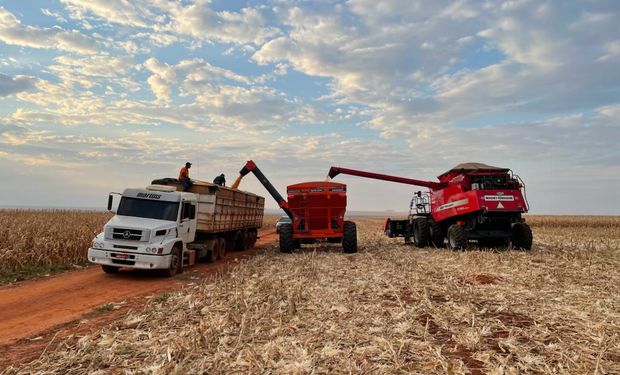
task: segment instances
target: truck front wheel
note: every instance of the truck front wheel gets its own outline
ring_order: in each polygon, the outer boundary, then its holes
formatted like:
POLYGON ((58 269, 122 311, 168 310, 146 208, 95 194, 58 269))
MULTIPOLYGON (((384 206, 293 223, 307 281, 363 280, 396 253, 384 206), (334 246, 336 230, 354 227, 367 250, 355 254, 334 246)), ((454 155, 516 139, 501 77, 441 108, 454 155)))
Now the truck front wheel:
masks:
POLYGON ((165 277, 172 277, 176 275, 180 270, 182 266, 181 251, 177 246, 172 247, 170 263, 168 269, 165 269, 163 273, 165 277))
POLYGON ((119 271, 120 267, 113 266, 107 265, 101 265, 102 270, 106 273, 111 274, 117 273, 119 271))

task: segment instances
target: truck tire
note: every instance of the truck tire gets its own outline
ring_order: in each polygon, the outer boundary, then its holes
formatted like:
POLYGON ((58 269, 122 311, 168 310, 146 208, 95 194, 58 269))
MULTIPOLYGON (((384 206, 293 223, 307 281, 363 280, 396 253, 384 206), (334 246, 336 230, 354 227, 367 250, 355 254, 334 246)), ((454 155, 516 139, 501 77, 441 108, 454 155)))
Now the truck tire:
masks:
POLYGON ((281 253, 292 253, 295 247, 293 236, 293 228, 292 224, 282 224, 280 228, 279 235, 279 245, 281 253))
POLYGON ((176 246, 174 246, 171 251, 171 257, 170 264, 168 269, 163 270, 163 275, 166 277, 172 277, 176 275, 181 270, 182 266, 182 259, 181 250, 176 246))
POLYGON ((254 230, 250 233, 252 233, 252 237, 250 238, 252 238, 251 245, 252 249, 254 247, 257 241, 257 232, 258 231, 254 230))
POLYGON ((245 233, 244 244, 244 248, 245 250, 249 250, 252 246, 252 235, 249 231, 245 233))
POLYGON ((512 245, 513 249, 522 250, 531 250, 533 241, 533 235, 530 226, 526 223, 521 222, 513 224, 512 229, 512 245))
POLYGON ((114 274, 118 272, 120 268, 121 267, 106 265, 101 265, 102 271, 108 274, 114 274))
POLYGON ((234 244, 234 251, 243 251, 245 248, 245 231, 240 231, 242 232, 237 233, 234 244))
POLYGON ((218 259, 224 259, 226 255, 226 239, 224 238, 219 238, 217 242, 218 244, 218 259))
POLYGON ((342 244, 344 253, 357 253, 357 238, 356 223, 349 221, 345 221, 343 227, 343 233, 342 244))
POLYGON ((430 235, 429 226, 427 218, 419 217, 414 219, 413 224, 413 241, 416 247, 421 248, 428 246, 430 239, 430 235))
POLYGON ((467 247, 468 241, 467 237, 467 233, 461 225, 457 224, 452 224, 448 229, 447 237, 448 239, 448 247, 452 250, 465 250, 467 247))
POLYGON ((445 234, 444 234, 442 226, 433 219, 429 217, 428 221, 429 227, 429 231, 430 245, 439 248, 443 248, 444 244, 445 234))

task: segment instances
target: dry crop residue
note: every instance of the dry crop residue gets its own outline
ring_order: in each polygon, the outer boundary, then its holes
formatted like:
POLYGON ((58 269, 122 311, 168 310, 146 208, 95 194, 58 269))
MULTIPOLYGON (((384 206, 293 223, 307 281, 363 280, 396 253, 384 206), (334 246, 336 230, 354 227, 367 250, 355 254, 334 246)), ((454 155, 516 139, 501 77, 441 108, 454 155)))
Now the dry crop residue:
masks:
MULTIPOLYGON (((269 371, 275 373, 489 373, 620 373, 620 317, 617 312, 620 304, 617 288, 620 283, 620 250, 612 240, 596 247, 589 245, 588 229, 570 228, 582 241, 564 242, 552 233, 565 231, 558 221, 555 229, 548 229, 532 220, 537 241, 532 252, 500 251, 482 251, 452 252, 445 249, 418 249, 402 244, 402 239, 387 239, 377 228, 380 220, 358 220, 360 253, 344 255, 338 247, 315 244, 299 254, 281 255, 275 250, 245 261, 229 274, 197 286, 189 287, 183 292, 140 312, 133 312, 102 330, 67 345, 54 345, 38 361, 5 371, 10 374, 40 372, 63 374, 133 371, 140 373, 194 373, 199 372, 252 373, 269 371), (463 283, 474 275, 494 275, 493 282, 463 283)), ((610 238, 616 238, 617 226, 609 225, 610 238)))

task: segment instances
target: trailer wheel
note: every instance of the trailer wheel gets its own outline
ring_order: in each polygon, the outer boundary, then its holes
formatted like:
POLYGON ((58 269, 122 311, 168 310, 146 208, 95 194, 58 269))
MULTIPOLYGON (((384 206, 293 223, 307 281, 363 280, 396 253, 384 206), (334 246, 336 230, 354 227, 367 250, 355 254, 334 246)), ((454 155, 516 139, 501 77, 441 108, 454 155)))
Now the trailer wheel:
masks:
POLYGON ((533 235, 530 226, 526 223, 521 222, 513 224, 512 229, 512 248, 520 250, 531 250, 532 246, 533 239, 533 235))
POLYGON ((349 221, 345 221, 343 228, 343 237, 342 241, 343 249, 344 253, 357 253, 357 238, 356 223, 349 221))
POLYGON ((226 255, 226 239, 224 238, 219 238, 217 242, 218 246, 218 259, 224 259, 226 255))
POLYGON ((252 231, 252 236, 251 247, 254 247, 257 241, 257 231, 255 230, 252 231))
POLYGON ((101 265, 103 272, 110 274, 114 274, 118 272, 120 268, 120 267, 113 266, 107 265, 101 265))
POLYGON ((430 244, 438 248, 444 248, 444 241, 445 237, 442 226, 434 220, 431 217, 428 221, 429 227, 429 232, 430 244))
POLYGON ((425 218, 416 218, 413 222, 413 241, 416 247, 421 248, 428 246, 430 238, 430 234, 428 220, 425 218))
POLYGON ((465 230, 461 225, 457 224, 452 224, 448 229, 447 238, 448 236, 448 245, 451 250, 465 250, 468 243, 467 234, 465 230))
POLYGON ((295 245, 293 237, 293 228, 292 224, 284 224, 280 226, 279 237, 279 244, 281 253, 292 253, 294 249, 295 245))
POLYGON ((243 251, 245 248, 245 232, 238 232, 234 242, 234 251, 243 251))
POLYGON ((172 277, 176 275, 180 270, 182 266, 182 260, 181 253, 180 249, 176 246, 174 246, 171 251, 171 257, 170 264, 168 269, 163 270, 163 275, 166 277, 172 277))

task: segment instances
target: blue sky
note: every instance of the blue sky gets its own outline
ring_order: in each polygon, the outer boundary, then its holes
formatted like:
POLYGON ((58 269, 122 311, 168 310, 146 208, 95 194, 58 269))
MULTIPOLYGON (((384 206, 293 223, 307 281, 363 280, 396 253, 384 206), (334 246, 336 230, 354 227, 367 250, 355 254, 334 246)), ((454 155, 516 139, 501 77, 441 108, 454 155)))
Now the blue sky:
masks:
MULTIPOLYGON (((562 1, 280 1, 59 0, 55 1, 3 0, 0 7, 0 206, 52 206, 83 207, 104 206, 107 192, 144 184, 156 177, 175 176, 185 160, 193 161, 192 177, 210 180, 223 171, 231 182, 245 161, 253 158, 282 192, 288 183, 324 179, 331 164, 431 180, 457 163, 472 161, 510 167, 526 181, 533 213, 582 214, 619 214, 620 175, 620 3, 612 0, 562 1)), ((415 188, 350 177, 340 178, 349 185, 349 208, 359 210, 405 210, 415 188)), ((241 187, 261 193, 265 190, 250 176, 241 187)))

